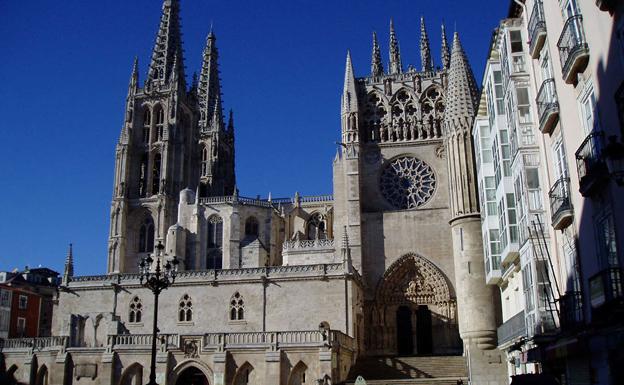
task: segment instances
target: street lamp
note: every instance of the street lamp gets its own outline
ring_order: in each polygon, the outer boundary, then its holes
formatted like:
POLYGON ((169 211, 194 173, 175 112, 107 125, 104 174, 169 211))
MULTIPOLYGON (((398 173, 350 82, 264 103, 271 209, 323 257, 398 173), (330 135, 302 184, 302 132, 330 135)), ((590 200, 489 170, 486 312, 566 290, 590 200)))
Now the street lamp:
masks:
POLYGON ((157 321, 158 311, 158 298, 161 291, 169 287, 174 283, 178 268, 179 261, 175 255, 171 261, 167 261, 161 267, 162 251, 165 248, 160 241, 156 247, 157 251, 155 261, 156 263, 153 269, 154 259, 151 255, 141 259, 139 266, 140 282, 142 286, 148 288, 153 292, 154 297, 153 325, 150 374, 148 385, 157 385, 155 372, 156 358, 157 321))

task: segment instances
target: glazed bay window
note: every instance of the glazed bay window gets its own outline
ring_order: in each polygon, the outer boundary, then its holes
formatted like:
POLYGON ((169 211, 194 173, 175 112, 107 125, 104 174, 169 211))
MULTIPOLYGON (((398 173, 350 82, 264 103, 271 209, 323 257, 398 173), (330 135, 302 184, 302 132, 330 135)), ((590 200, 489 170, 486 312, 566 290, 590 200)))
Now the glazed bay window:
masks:
POLYGON ((524 72, 526 71, 526 62, 523 50, 523 46, 522 35, 520 30, 511 30, 509 33, 510 45, 510 49, 512 57, 512 66, 513 73, 524 72))
POLYGON ((491 176, 484 177, 485 185, 485 207, 487 216, 497 216, 496 191, 496 187, 495 178, 491 176))

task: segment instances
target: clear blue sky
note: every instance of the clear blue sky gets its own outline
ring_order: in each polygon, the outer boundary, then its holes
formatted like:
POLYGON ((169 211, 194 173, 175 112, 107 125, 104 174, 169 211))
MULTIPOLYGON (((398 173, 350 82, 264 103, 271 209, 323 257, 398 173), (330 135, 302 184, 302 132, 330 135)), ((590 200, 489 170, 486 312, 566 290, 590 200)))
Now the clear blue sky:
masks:
MULTIPOLYGON (((68 242, 73 242, 77 275, 105 273, 110 200, 112 187, 114 147, 122 124, 124 103, 133 57, 139 57, 141 81, 144 77, 158 24, 161 7, 161 0, 112 0, 102 1, 0 0, 0 131, 3 145, 0 154, 0 246, 0 271, 42 264, 62 272, 68 242)), ((419 66, 419 17, 425 16, 436 62, 439 63, 440 24, 444 19, 450 39, 457 28, 478 80, 482 74, 492 30, 506 15, 508 0, 484 0, 476 3, 457 0, 324 0, 234 1, 182 0, 182 24, 187 76, 199 70, 205 37, 213 22, 221 57, 220 63, 225 109, 234 108, 236 126, 237 180, 242 195, 293 196, 296 190, 306 195, 331 193, 331 166, 340 129, 339 113, 346 49, 351 50, 357 77, 367 75, 370 69, 371 32, 377 30, 384 59, 387 63, 388 19, 393 16, 405 68, 409 63, 419 66)))

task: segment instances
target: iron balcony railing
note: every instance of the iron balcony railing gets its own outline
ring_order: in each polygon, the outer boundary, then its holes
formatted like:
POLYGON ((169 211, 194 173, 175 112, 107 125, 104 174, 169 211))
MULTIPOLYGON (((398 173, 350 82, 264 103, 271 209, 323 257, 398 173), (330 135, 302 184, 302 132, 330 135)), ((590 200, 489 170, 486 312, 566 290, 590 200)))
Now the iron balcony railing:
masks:
POLYGON ((534 1, 534 3, 531 15, 529 19, 528 27, 529 37, 530 35, 529 49, 530 53, 533 58, 537 58, 546 38, 546 27, 542 1, 534 1))
POLYGON ((610 267, 601 271, 595 275, 589 278, 589 283, 591 295, 590 298, 592 308, 598 308, 604 305, 609 304, 618 299, 624 299, 624 287, 622 279, 622 269, 618 267, 610 267))
POLYGON ((582 15, 576 15, 569 17, 565 24, 557 45, 558 46, 563 78, 568 83, 573 83, 576 78, 576 74, 583 71, 587 65, 589 54, 589 48, 585 38, 582 23, 582 15))
POLYGON ((508 342, 521 337, 526 337, 527 333, 526 323, 525 318, 525 314, 524 310, 518 313, 505 322, 497 329, 498 345, 500 346, 508 342))
POLYGON ((538 92, 536 100, 539 117, 539 125, 541 133, 551 133, 559 118, 559 106, 554 79, 551 78, 544 80, 538 92))
POLYGON ((590 196, 595 188, 599 186, 601 182, 605 181, 607 176, 606 165, 602 156, 604 145, 604 132, 600 131, 592 131, 585 139, 575 153, 577 165, 577 170, 579 178, 580 191, 583 196, 590 196))
POLYGON ((570 196, 570 179, 567 177, 559 178, 552 187, 549 192, 550 205, 552 218, 552 226, 558 230, 562 229, 568 226, 571 222, 573 214, 570 196))
POLYGON ((613 12, 617 6, 619 0, 595 0, 596 5, 600 10, 604 11, 613 12))
POLYGON ((562 331, 566 331, 574 329, 582 325, 584 319, 583 315, 582 298, 581 292, 575 291, 570 291, 565 294, 560 296, 559 300, 560 312, 560 323, 562 331))

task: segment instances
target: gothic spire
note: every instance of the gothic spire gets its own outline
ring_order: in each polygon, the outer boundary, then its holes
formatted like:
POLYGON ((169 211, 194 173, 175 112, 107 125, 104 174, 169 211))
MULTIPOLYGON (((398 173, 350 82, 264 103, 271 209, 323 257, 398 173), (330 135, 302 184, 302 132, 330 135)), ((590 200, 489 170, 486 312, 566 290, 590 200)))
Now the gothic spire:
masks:
POLYGON ((444 24, 442 24, 441 27, 442 42, 441 53, 441 57, 443 69, 448 69, 450 65, 450 55, 447 38, 444 24))
POLYGON ((154 48, 153 50, 146 83, 149 85, 160 86, 164 85, 171 78, 176 54, 180 63, 177 67, 176 74, 179 80, 184 84, 185 77, 184 74, 183 53, 181 37, 179 11, 180 7, 179 0, 164 0, 162 7, 162 14, 154 48))
POLYGON ((211 117, 211 127, 213 131, 223 131, 224 126, 223 117, 222 107, 220 94, 216 94, 214 106, 211 117))
POLYGON ((355 86, 355 79, 353 67, 351 59, 350 51, 347 51, 343 92, 342 109, 343 114, 356 111, 358 106, 356 89, 355 86))
POLYGON ((433 71, 433 59, 431 55, 430 45, 428 36, 426 30, 425 24, 424 17, 421 16, 421 27, 420 48, 422 71, 425 72, 429 72, 433 71))
POLYGON ((64 285, 67 285, 71 279, 74 275, 73 254, 73 246, 70 242, 68 252, 65 263, 63 277, 62 276, 62 281, 64 285))
POLYGON ((138 84, 139 75, 138 74, 138 57, 135 56, 133 64, 132 71, 129 84, 128 95, 134 94, 136 91, 138 84))
POLYGON ((399 45, 394 28, 393 21, 394 20, 390 19, 390 43, 389 54, 390 58, 389 69, 389 73, 391 74, 402 73, 402 66, 401 62, 399 45))
POLYGON ((371 74, 373 76, 382 76, 384 71, 383 66, 380 49, 377 38, 376 32, 373 32, 373 44, 372 51, 371 74))
POLYGON ((233 134, 234 130, 234 116, 233 111, 231 108, 229 111, 229 116, 227 128, 228 128, 228 132, 229 134, 233 134))
POLYGON ((447 124, 452 124, 457 119, 471 119, 474 117, 477 100, 477 88, 475 79, 467 58, 459 40, 459 35, 456 31, 454 35, 450 63, 446 99, 447 99, 445 115, 445 127, 451 127, 447 124))
POLYGON ((206 45, 203 54, 203 59, 198 88, 198 95, 200 114, 200 119, 199 123, 201 128, 207 128, 214 113, 217 100, 220 96, 221 91, 218 66, 218 51, 216 45, 216 37, 211 28, 206 40, 206 45))

